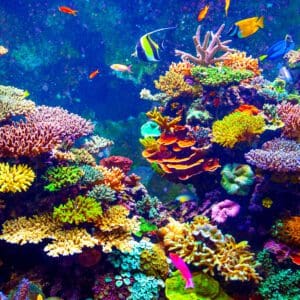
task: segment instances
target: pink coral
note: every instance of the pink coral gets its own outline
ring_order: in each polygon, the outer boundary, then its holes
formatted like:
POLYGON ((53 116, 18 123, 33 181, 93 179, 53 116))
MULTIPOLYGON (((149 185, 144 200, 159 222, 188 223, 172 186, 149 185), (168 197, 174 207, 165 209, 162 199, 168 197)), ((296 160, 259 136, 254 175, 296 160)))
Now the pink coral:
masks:
POLYGON ((62 141, 70 144, 74 143, 75 139, 89 134, 93 132, 94 126, 90 121, 86 120, 78 115, 71 113, 64 109, 57 107, 40 106, 26 118, 30 122, 38 124, 46 124, 51 125, 53 131, 60 137, 62 141))
POLYGON ((113 167, 117 167, 122 170, 125 174, 128 173, 132 165, 133 161, 128 158, 121 156, 111 156, 101 160, 100 164, 105 167, 109 169, 113 167))
POLYGON ((233 201, 227 199, 223 201, 215 204, 211 207, 211 216, 212 220, 218 223, 224 223, 227 219, 229 217, 234 217, 239 213, 240 209, 240 205, 237 203, 233 201))
POLYGON ((300 105, 298 104, 284 103, 279 105, 278 106, 278 114, 285 125, 283 129, 283 131, 284 135, 291 138, 295 138, 299 139, 300 137, 300 105))

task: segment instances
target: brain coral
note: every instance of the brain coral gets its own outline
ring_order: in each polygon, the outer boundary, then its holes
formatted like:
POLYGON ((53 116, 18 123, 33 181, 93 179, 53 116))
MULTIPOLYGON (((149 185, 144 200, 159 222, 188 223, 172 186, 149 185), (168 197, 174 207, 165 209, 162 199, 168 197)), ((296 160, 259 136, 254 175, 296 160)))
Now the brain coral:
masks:
POLYGON ((221 120, 215 121, 212 127, 213 141, 225 147, 233 148, 238 142, 246 141, 250 141, 254 137, 264 131, 265 123, 263 117, 259 115, 255 116, 249 114, 245 112, 234 112, 225 117, 221 120))
POLYGON ((17 192, 27 191, 31 185, 35 178, 35 174, 33 170, 28 166, 23 164, 15 165, 10 166, 8 163, 0 163, 0 191, 5 193, 10 192, 16 193, 17 192))

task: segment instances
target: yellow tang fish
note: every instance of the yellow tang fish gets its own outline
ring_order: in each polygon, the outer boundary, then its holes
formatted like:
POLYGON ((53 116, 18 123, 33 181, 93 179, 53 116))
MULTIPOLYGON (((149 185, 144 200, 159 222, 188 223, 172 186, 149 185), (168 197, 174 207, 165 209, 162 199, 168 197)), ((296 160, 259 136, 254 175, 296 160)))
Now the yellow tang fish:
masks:
POLYGON ((226 17, 228 15, 228 11, 230 4, 230 0, 225 0, 225 11, 226 17))
POLYGON ((252 35, 257 32, 260 28, 264 28, 264 17, 262 16, 260 17, 254 17, 246 19, 241 20, 234 23, 234 24, 230 29, 228 33, 229 36, 236 36, 240 38, 245 38, 252 35))

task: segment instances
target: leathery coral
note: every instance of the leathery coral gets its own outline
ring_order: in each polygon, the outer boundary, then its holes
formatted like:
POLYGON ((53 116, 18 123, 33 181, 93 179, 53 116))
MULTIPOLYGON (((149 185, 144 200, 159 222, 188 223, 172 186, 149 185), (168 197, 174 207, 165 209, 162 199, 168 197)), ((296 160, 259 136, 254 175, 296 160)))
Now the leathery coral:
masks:
POLYGON ((265 124, 263 117, 259 115, 255 116, 249 114, 245 112, 234 112, 225 117, 221 120, 216 121, 213 123, 212 130, 213 137, 212 141, 221 145, 225 147, 233 148, 238 142, 247 141, 251 141, 251 139, 257 135, 261 134, 264 130, 265 124))
POLYGON ((128 218, 129 214, 129 210, 121 205, 116 205, 110 207, 105 213, 96 220, 95 225, 100 231, 95 234, 95 238, 97 238, 98 242, 102 246, 103 252, 107 253, 112 251, 112 247, 115 247, 122 252, 131 252, 133 245, 133 237, 130 235, 134 232, 139 231, 140 223, 136 217, 128 218))
POLYGON ((0 163, 0 191, 5 193, 10 192, 16 193, 17 192, 27 191, 31 185, 35 178, 35 174, 33 170, 28 166, 23 164, 13 165, 11 166, 7 163, 0 163))
POLYGON ((166 226, 159 229, 159 235, 162 239, 163 245, 167 251, 176 253, 188 263, 201 267, 203 271, 213 276, 216 270, 227 280, 235 280, 248 281, 253 280, 257 282, 261 279, 255 270, 258 265, 254 259, 254 254, 249 251, 247 242, 236 243, 233 237, 229 235, 223 235, 221 231, 215 226, 209 223, 209 219, 203 216, 198 216, 190 223, 180 223, 171 218, 166 226))
POLYGON ((16 219, 6 221, 3 225, 2 234, 0 235, 0 239, 4 240, 9 243, 23 245, 28 243, 32 243, 36 244, 45 239, 53 239, 43 250, 50 256, 70 255, 82 252, 83 247, 94 247, 99 242, 94 238, 84 229, 74 228, 75 229, 66 230, 62 228, 62 224, 52 218, 50 214, 43 214, 41 215, 35 215, 29 218, 24 217, 20 217, 16 219))

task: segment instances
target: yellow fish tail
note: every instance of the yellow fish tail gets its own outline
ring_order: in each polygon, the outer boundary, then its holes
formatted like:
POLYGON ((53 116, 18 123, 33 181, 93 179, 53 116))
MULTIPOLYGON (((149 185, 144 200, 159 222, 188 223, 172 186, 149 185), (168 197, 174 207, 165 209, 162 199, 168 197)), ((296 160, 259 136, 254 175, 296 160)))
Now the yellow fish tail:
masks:
POLYGON ((264 16, 261 16, 257 21, 257 26, 261 28, 264 28, 264 16))
POLYGON ((268 56, 269 55, 261 55, 259 58, 260 62, 261 61, 265 60, 268 56))

